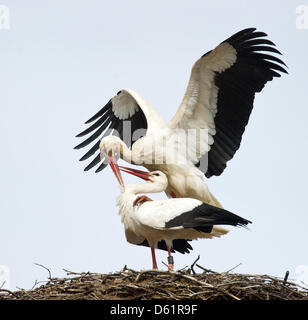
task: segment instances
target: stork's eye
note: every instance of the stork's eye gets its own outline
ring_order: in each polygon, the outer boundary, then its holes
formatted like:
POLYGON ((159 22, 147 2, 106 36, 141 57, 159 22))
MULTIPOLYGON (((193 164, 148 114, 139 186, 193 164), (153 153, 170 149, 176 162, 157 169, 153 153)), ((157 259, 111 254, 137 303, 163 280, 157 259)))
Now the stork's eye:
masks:
POLYGON ((155 176, 159 176, 159 174, 157 173, 152 174, 155 176))

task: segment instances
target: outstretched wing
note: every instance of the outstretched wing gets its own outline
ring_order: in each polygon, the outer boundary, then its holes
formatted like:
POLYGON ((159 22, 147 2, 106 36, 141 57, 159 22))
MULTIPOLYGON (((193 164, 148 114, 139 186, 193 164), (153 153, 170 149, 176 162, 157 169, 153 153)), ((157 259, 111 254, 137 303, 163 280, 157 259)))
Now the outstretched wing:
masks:
POLYGON ((81 137, 92 134, 81 143, 77 145, 74 149, 80 149, 85 147, 94 142, 90 149, 83 155, 80 161, 86 160, 93 156, 92 161, 86 166, 84 170, 87 171, 100 163, 95 172, 98 172, 102 170, 106 167, 107 163, 104 158, 101 159, 99 148, 100 140, 108 135, 116 135, 131 148, 132 144, 139 138, 147 133, 148 130, 155 126, 155 123, 162 121, 159 116, 138 94, 131 90, 126 89, 118 92, 104 107, 88 120, 84 123, 88 124, 94 122, 94 123, 75 137, 81 137))
POLYGON ((262 90, 266 82, 270 81, 275 77, 281 77, 279 72, 288 73, 283 67, 284 62, 270 53, 281 54, 275 47, 275 44, 266 38, 266 33, 256 31, 254 27, 239 32, 224 41, 213 50, 205 54, 194 64, 184 98, 177 112, 169 124, 170 128, 193 129, 204 129, 208 134, 206 139, 202 138, 196 145, 194 152, 197 156, 190 158, 198 167, 198 157, 204 164, 200 168, 207 177, 220 174, 224 171, 227 161, 233 158, 240 145, 242 137, 253 107, 255 93, 262 90))

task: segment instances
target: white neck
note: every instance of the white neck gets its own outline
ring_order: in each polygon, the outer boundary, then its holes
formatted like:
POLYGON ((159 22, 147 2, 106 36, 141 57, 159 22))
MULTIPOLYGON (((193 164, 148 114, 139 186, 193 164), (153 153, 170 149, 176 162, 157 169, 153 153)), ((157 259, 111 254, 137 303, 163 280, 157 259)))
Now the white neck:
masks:
POLYGON ((132 215, 134 211, 134 207, 133 204, 136 198, 136 195, 142 193, 158 193, 163 191, 166 189, 166 185, 165 185, 158 183, 154 183, 148 182, 150 183, 140 184, 133 184, 125 185, 124 190, 122 187, 122 191, 121 194, 118 198, 117 203, 120 209, 119 212, 120 216, 121 214, 121 219, 124 224, 130 222, 128 222, 131 217, 131 213, 132 215))
POLYGON ((129 163, 132 163, 132 153, 131 151, 127 146, 121 139, 120 141, 121 147, 120 151, 120 155, 121 159, 122 159, 129 163))
POLYGON ((161 184, 152 182, 147 182, 149 183, 141 184, 131 184, 125 185, 124 189, 124 193, 134 194, 134 195, 142 193, 157 193, 165 191, 166 187, 166 186, 161 184))

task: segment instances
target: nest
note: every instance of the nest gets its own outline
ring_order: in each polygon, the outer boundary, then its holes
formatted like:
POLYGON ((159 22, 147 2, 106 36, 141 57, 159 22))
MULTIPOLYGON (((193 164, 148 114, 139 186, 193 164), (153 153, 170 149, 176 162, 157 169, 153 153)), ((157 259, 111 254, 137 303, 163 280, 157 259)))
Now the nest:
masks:
POLYGON ((121 271, 108 274, 88 273, 76 273, 65 270, 68 276, 64 278, 52 278, 50 272, 48 281, 44 284, 34 288, 38 283, 30 290, 11 291, 4 289, 0 289, 0 299, 15 300, 76 300, 80 299, 87 300, 142 299, 146 300, 161 299, 181 300, 185 299, 218 300, 308 300, 308 290, 288 281, 286 276, 284 280, 266 275, 252 275, 229 272, 220 273, 208 270, 195 263, 189 269, 172 272, 168 271, 152 270, 137 271, 124 267, 121 271), (201 269, 202 273, 195 273, 194 267, 201 269))

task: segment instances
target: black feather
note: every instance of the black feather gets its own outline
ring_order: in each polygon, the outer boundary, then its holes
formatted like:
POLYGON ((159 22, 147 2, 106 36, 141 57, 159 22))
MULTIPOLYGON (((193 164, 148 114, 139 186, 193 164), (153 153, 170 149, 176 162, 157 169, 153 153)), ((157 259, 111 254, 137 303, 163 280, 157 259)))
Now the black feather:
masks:
POLYGON ((112 108, 112 103, 110 99, 109 101, 104 107, 88 120, 84 123, 87 124, 95 120, 101 116, 108 110, 112 108))
POLYGON ((100 119, 99 119, 92 125, 88 128, 77 135, 75 136, 77 137, 81 137, 85 135, 86 135, 91 132, 97 128, 101 125, 102 125, 105 120, 111 115, 112 111, 111 109, 110 109, 106 111, 100 119))
MULTIPOLYGON (((188 241, 192 241, 190 240, 178 239, 174 239, 172 243, 171 253, 178 252, 179 252, 183 254, 188 253, 190 253, 190 250, 194 250, 188 242, 188 241)), ((157 248, 161 250, 167 251, 167 247, 165 242, 166 241, 162 240, 157 243, 157 248)), ((146 239, 141 243, 137 245, 149 247, 149 244, 147 240, 146 239)))
POLYGON ((256 45, 263 45, 267 44, 271 46, 276 46, 271 40, 265 39, 261 38, 263 39, 258 39, 250 40, 243 42, 241 46, 243 48, 248 47, 252 47, 256 45))
POLYGON ((96 131, 95 131, 93 135, 92 135, 88 138, 78 145, 73 148, 75 149, 79 149, 84 147, 91 143, 93 141, 101 135, 101 134, 106 128, 110 123, 111 122, 113 121, 114 117, 112 114, 111 116, 109 116, 100 128, 96 131))
POLYGON ((99 149, 100 141, 101 140, 98 140, 85 155, 81 158, 80 159, 79 161, 83 161, 87 159, 91 156, 99 149))
POLYGON ((84 171, 88 171, 89 170, 99 163, 100 163, 101 159, 101 157, 100 152, 91 162, 87 167, 85 167, 84 171))
POLYGON ((101 161, 103 161, 100 165, 95 171, 95 173, 97 173, 103 170, 108 164, 107 160, 105 159, 103 160, 101 161))

